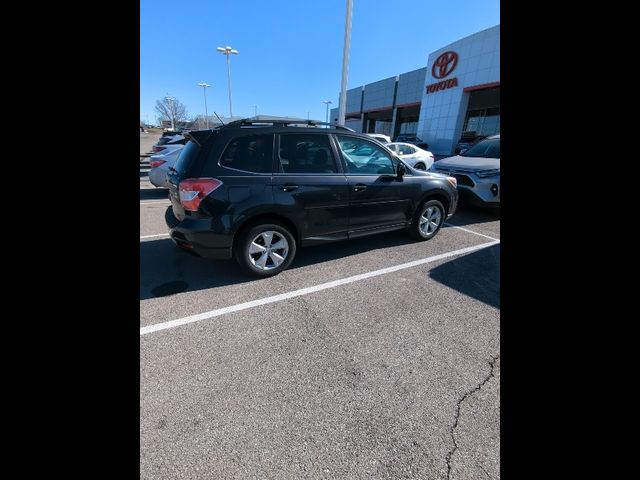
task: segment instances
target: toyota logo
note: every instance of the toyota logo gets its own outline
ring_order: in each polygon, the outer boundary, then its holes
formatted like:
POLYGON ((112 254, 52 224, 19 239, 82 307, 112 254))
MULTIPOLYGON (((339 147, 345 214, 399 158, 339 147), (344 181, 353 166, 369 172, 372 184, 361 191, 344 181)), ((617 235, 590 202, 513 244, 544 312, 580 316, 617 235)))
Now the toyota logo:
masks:
POLYGON ((443 78, 450 74, 455 68, 457 64, 458 60, 458 54, 452 51, 448 51, 441 54, 435 61, 432 67, 432 76, 439 79, 443 78))

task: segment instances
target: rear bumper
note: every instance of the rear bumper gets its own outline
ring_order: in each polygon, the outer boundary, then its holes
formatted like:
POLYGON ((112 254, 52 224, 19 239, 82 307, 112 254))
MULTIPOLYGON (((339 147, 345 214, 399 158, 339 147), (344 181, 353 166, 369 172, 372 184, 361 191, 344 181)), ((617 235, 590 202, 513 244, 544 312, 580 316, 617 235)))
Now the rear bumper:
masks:
POLYGON ((167 187, 167 171, 157 168, 152 168, 148 174, 149 181, 156 187, 160 188, 167 187))
POLYGON ((170 238, 181 249, 188 252, 205 258, 216 259, 230 259, 232 256, 232 235, 225 233, 216 233, 212 226, 212 219, 196 219, 186 218, 170 229, 170 238))

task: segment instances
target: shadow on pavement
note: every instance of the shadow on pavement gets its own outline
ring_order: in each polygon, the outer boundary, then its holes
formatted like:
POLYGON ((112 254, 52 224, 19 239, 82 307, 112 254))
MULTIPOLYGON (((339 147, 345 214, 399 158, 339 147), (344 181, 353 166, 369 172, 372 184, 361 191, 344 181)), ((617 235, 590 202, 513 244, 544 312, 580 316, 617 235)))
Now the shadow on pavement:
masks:
POLYGON ((447 220, 447 223, 458 226, 462 226, 481 223, 498 222, 500 221, 500 217, 499 212, 492 208, 484 208, 471 205, 461 202, 453 216, 447 220))
POLYGON ((146 200, 168 199, 168 189, 164 188, 142 189, 141 187, 140 192, 140 201, 146 200))
POLYGON ((140 242, 140 300, 153 298, 159 295, 153 293, 167 284, 180 281, 185 283, 181 291, 194 291, 247 282, 253 280, 241 272, 234 260, 208 260, 194 256, 177 248, 169 238, 159 240, 140 242))
POLYGON ((429 275, 431 279, 459 292, 496 308, 500 309, 500 243, 491 247, 482 249, 461 257, 456 258, 430 270, 429 275))
MULTIPOLYGON (((234 260, 211 260, 198 257, 182 251, 167 238, 140 242, 140 300, 153 298, 168 284, 175 284, 179 291, 174 292, 194 291, 236 284, 249 283, 258 280, 254 277, 244 274, 234 260)), ((379 249, 408 244, 413 242, 403 231, 396 231, 351 241, 336 242, 330 245, 315 246, 300 249, 289 269, 290 270, 379 249)))

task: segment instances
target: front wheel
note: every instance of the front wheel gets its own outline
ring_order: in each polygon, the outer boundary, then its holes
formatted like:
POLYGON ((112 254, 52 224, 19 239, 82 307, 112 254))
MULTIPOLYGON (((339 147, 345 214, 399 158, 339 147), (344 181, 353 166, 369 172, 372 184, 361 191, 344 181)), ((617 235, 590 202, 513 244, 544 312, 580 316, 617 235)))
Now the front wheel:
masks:
POLYGON ((236 245, 234 254, 237 262, 246 272, 259 277, 268 277, 276 275, 287 268, 294 259, 296 252, 296 241, 288 229, 282 225, 274 223, 256 225, 244 231, 240 236, 236 245))
POLYGON ((422 241, 431 239, 437 234, 444 222, 445 216, 445 210, 441 202, 437 200, 428 200, 417 209, 409 229, 411 235, 414 239, 422 241))

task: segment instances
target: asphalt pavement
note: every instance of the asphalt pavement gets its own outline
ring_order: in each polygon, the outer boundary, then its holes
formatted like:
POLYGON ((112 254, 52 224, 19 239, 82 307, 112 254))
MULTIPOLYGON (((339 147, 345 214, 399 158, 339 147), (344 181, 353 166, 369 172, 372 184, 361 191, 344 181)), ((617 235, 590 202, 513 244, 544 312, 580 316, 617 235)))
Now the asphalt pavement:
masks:
POLYGON ((367 238, 300 250, 290 268, 276 277, 256 280, 241 273, 233 261, 203 260, 178 250, 167 237, 163 216, 169 204, 165 190, 152 187, 146 178, 147 165, 140 163, 140 477, 147 479, 235 479, 258 478, 395 479, 399 478, 456 479, 499 478, 500 348, 500 221, 493 212, 462 207, 435 238, 427 242, 413 242, 401 231, 367 238), (163 331, 144 330, 159 325, 163 331))

